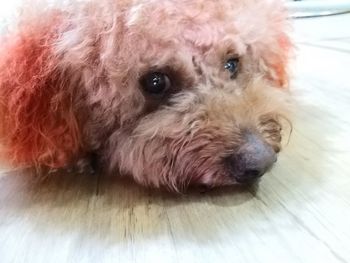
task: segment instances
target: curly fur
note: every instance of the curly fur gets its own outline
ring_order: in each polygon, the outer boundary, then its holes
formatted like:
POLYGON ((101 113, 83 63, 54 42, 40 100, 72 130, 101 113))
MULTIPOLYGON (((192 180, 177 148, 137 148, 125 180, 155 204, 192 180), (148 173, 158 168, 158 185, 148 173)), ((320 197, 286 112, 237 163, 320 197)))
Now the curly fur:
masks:
POLYGON ((285 11, 280 0, 221 0, 217 1, 195 0, 162 1, 150 0, 91 0, 82 2, 64 4, 59 8, 47 8, 37 12, 37 16, 22 19, 17 28, 8 32, 2 40, 0 50, 0 136, 4 150, 2 155, 17 165, 44 166, 55 168, 63 168, 92 153, 98 155, 101 163, 111 171, 131 175, 138 183, 158 187, 164 186, 174 190, 181 190, 194 183, 206 184, 212 186, 234 183, 223 166, 222 160, 237 149, 244 139, 243 130, 251 130, 260 134, 276 151, 280 151, 281 131, 281 116, 288 115, 289 96, 288 91, 288 62, 292 45, 287 34, 288 28, 285 11), (143 92, 139 83, 140 77, 152 70, 164 71, 174 79, 177 92, 164 100, 155 100, 143 92), (241 67, 237 77, 234 81, 223 69, 223 62, 231 56, 241 57, 241 67))
POLYGON ((2 137, 6 142, 6 154, 12 157, 14 163, 33 164, 41 164, 56 167, 64 165, 69 159, 72 153, 78 152, 79 146, 79 132, 71 104, 72 96, 71 91, 67 90, 66 83, 68 79, 57 69, 58 59, 53 53, 52 43, 58 39, 57 25, 61 23, 60 14, 53 12, 47 16, 50 20, 49 24, 40 24, 36 21, 28 21, 19 25, 17 32, 5 41, 5 47, 1 53, 0 76, 1 82, 0 94, 2 109, 2 137))

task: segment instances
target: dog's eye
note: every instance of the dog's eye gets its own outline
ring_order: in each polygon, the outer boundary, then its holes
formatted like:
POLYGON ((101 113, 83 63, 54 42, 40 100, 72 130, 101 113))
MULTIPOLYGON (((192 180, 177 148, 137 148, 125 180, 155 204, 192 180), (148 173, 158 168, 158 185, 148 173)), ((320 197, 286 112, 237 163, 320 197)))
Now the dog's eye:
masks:
POLYGON ((230 72, 232 77, 235 77, 239 67, 239 58, 231 58, 227 60, 224 67, 226 67, 224 68, 230 72))
POLYGON ((165 92, 171 87, 171 82, 168 76, 165 74, 158 72, 153 72, 147 74, 141 78, 140 82, 145 92, 155 95, 163 94, 165 92))

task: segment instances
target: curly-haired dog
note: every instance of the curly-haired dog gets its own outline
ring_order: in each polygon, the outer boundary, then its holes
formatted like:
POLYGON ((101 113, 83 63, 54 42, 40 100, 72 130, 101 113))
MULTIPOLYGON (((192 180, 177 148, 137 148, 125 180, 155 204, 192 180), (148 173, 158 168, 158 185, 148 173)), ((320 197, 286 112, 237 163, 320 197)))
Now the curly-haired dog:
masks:
POLYGON ((274 0, 132 0, 92 0, 48 8, 23 16, 15 29, 10 30, 1 41, 0 60, 0 110, 2 155, 16 164, 37 167, 64 168, 91 154, 97 156, 99 164, 110 172, 133 176, 136 181, 144 185, 180 190, 194 184, 213 186, 251 182, 261 176, 272 166, 281 147, 282 118, 288 114, 288 85, 287 66, 291 45, 287 33, 286 13, 280 1, 274 0))

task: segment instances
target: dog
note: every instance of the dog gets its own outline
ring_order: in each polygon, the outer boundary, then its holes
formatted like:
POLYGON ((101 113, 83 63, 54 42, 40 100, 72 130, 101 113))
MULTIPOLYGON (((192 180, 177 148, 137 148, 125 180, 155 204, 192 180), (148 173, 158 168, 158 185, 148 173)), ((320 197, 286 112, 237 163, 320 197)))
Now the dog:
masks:
POLYGON ((93 156, 103 172, 129 176, 142 185, 174 191, 183 191, 194 185, 213 187, 236 184, 252 184, 273 166, 282 147, 283 132, 286 128, 283 120, 289 118, 290 110, 289 72, 288 67, 293 47, 288 33, 290 27, 282 0, 162 0, 90 0, 51 6, 24 9, 17 24, 6 32, 0 44, 0 118, 1 157, 20 167, 45 167, 51 169, 64 169, 93 156))

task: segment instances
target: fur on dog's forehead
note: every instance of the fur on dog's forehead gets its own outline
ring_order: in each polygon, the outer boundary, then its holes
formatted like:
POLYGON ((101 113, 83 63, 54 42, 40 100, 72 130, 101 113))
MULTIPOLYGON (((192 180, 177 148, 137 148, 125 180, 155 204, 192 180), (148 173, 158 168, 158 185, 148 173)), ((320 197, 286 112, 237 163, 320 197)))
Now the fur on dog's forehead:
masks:
POLYGON ((256 66, 259 65, 262 72, 266 72, 280 86, 288 86, 288 76, 286 69, 290 47, 290 43, 286 33, 287 23, 285 19, 286 11, 281 0, 269 0, 265 1, 253 0, 242 0, 238 1, 226 0, 211 1, 201 0, 196 1, 190 0, 166 0, 161 2, 153 0, 149 1, 137 0, 132 2, 123 14, 123 35, 119 35, 119 48, 124 51, 118 54, 126 67, 133 68, 140 74, 152 68, 161 68, 175 60, 188 67, 193 64, 191 60, 195 57, 198 62, 218 68, 231 56, 244 56, 250 49, 250 56, 256 66))
POLYGON ((154 0, 149 1, 134 1, 132 6, 126 15, 126 25, 129 31, 134 34, 145 37, 149 40, 163 41, 167 43, 181 44, 202 51, 226 39, 231 39, 233 47, 238 54, 244 52, 244 45, 264 45, 276 39, 276 33, 280 32, 282 27, 284 27, 284 11, 280 1, 273 0, 267 1, 250 0, 230 1, 224 0, 212 1, 200 0, 196 1, 182 0, 178 1, 166 0, 161 2, 154 0))

